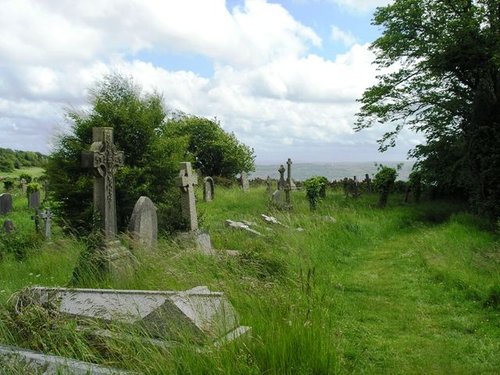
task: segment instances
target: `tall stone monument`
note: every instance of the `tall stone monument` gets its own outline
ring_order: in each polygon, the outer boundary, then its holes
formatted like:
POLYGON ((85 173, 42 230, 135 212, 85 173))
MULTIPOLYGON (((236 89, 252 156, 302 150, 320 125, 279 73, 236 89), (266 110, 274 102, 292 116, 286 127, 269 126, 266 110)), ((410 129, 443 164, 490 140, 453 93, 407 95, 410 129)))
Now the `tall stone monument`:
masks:
POLYGON ((123 166, 124 162, 124 153, 116 150, 113 139, 113 128, 109 127, 97 127, 93 129, 93 142, 89 151, 82 152, 82 166, 94 169, 94 183, 93 198, 94 206, 101 218, 103 232, 106 240, 111 241, 115 239, 117 231, 116 205, 114 176, 118 167, 123 166))
POLYGON ((285 181, 284 177, 285 169, 283 165, 280 165, 280 168, 278 169, 279 175, 280 173, 280 178, 279 178, 277 186, 278 190, 284 190, 286 182, 285 181))
POLYGON ((289 207, 291 204, 290 192, 291 190, 291 168, 292 162, 290 158, 288 158, 287 163, 287 178, 285 186, 285 197, 286 203, 289 207))
POLYGON ((181 198, 182 216, 188 223, 190 231, 196 231, 198 228, 198 224, 196 207, 194 190, 194 186, 197 185, 198 181, 197 175, 193 172, 192 167, 190 162, 180 162, 180 171, 179 176, 177 179, 177 184, 181 191, 181 198))

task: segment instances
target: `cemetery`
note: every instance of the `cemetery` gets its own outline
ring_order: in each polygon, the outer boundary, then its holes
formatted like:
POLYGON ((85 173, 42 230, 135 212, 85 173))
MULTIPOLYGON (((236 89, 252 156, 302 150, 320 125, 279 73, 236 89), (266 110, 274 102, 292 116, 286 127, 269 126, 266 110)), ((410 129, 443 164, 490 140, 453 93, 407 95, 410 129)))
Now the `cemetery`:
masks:
POLYGON ((67 235, 56 215, 57 208, 43 190, 35 200, 22 190, 22 183, 1 195, 0 206, 2 213, 0 277, 0 365, 12 373, 58 373, 62 370, 72 374, 225 373, 341 373, 364 369, 369 372, 422 369, 439 371, 445 368, 482 372, 491 370, 498 365, 498 295, 494 288, 500 269, 500 265, 491 249, 498 245, 496 237, 476 224, 460 203, 425 201, 417 204, 405 190, 391 193, 384 209, 379 207, 377 176, 330 181, 320 177, 292 185, 293 163, 289 158, 265 181, 234 179, 232 187, 217 186, 212 177, 201 178, 189 162, 180 162, 176 182, 180 214, 186 225, 184 230, 171 235, 160 231, 157 204, 144 195, 136 198, 126 231, 118 231, 114 177, 127 158, 113 144, 113 131, 109 128, 93 129, 94 142, 82 157, 82 170, 94 167, 93 201, 101 217, 102 240, 95 245, 103 267, 81 261, 89 242, 67 235), (85 277, 75 278, 75 270, 88 267, 85 277), (462 346, 468 347, 469 355, 461 353, 462 346), (460 251, 463 261, 455 258, 460 251))

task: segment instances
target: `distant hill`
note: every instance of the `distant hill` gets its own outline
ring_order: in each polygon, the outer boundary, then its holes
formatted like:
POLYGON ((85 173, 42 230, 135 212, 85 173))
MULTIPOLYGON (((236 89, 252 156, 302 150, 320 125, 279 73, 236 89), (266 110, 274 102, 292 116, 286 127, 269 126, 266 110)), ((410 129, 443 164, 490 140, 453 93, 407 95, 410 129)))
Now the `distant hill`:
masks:
POLYGON ((11 172, 15 169, 19 169, 25 167, 43 167, 47 161, 48 157, 38 152, 13 150, 5 148, 0 148, 0 172, 11 172))

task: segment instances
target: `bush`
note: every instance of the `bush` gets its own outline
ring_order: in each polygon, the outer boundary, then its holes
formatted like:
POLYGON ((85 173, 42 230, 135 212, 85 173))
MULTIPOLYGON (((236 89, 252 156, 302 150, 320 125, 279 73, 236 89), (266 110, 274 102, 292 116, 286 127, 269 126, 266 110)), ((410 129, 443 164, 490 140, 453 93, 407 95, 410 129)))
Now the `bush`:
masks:
POLYGON ((27 194, 29 194, 33 193, 37 191, 40 191, 42 187, 39 183, 36 183, 32 182, 27 185, 27 189, 26 190, 27 194))
POLYGON ((19 179, 20 181, 24 179, 26 182, 27 183, 33 182, 32 181, 32 176, 26 173, 22 173, 21 175, 20 173, 19 179))
POLYGON ((8 179, 7 179, 3 181, 4 188, 6 191, 10 191, 13 187, 14 183, 12 180, 8 179))
POLYGON ((378 173, 375 175, 373 183, 376 189, 380 195, 379 202, 379 206, 383 208, 386 206, 390 192, 392 191, 397 174, 395 169, 381 165, 380 164, 378 173))
POLYGON ((328 185, 328 181, 326 177, 320 176, 314 176, 304 181, 304 186, 306 190, 306 196, 309 202, 310 209, 312 210, 316 209, 317 205, 320 199, 326 197, 326 186, 328 185))

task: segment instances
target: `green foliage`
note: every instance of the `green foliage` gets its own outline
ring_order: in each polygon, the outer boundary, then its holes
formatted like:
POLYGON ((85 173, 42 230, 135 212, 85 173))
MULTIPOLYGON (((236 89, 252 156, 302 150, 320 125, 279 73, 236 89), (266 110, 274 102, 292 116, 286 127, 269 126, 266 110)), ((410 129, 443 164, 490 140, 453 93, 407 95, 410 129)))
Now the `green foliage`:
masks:
POLYGON ((8 191, 12 189, 14 185, 14 181, 10 179, 5 179, 3 182, 4 188, 7 192, 8 191))
POLYGON ((26 167, 39 167, 44 166, 47 160, 46 156, 38 152, 13 150, 4 148, 0 148, 0 172, 11 172, 15 169, 26 167))
POLYGON ((26 191, 28 195, 29 194, 33 193, 37 191, 40 191, 42 187, 41 184, 33 182, 28 184, 27 183, 27 187, 26 191))
POLYGON ((185 139, 187 142, 188 158, 195 161, 195 166, 205 176, 233 178, 239 173, 243 171, 247 172, 255 170, 254 161, 255 157, 253 149, 238 141, 234 134, 225 132, 218 121, 200 117, 185 115, 181 115, 173 118, 169 119, 166 125, 166 135, 169 137, 185 139))
POLYGON ((499 5, 497 0, 484 0, 472 1, 397 0, 390 5, 376 9, 373 24, 383 27, 383 34, 373 43, 372 48, 376 55, 376 63, 382 70, 378 83, 365 91, 361 100, 362 105, 357 124, 358 130, 380 123, 391 123, 394 127, 381 138, 380 143, 382 151, 394 145, 396 137, 405 126, 424 135, 427 141, 413 150, 411 155, 417 158, 425 181, 444 193, 469 197, 473 206, 493 223, 500 217, 500 98, 498 94, 500 85, 500 31, 499 5))
POLYGON ((323 176, 314 176, 304 181, 304 186, 306 190, 306 196, 309 202, 310 209, 315 210, 320 199, 325 198, 326 196, 326 188, 328 184, 328 179, 323 176))
POLYGON ((396 169, 380 165, 377 173, 374 178, 373 182, 375 189, 379 191, 379 206, 382 208, 386 206, 390 192, 394 186, 397 174, 396 169))
POLYGON ((145 94, 128 78, 117 75, 108 75, 93 89, 90 101, 91 109, 86 113, 69 112, 68 116, 72 121, 72 134, 62 136, 47 165, 47 174, 57 207, 58 217, 65 222, 66 227, 86 234, 92 230, 93 216, 92 202, 93 180, 93 171, 81 169, 81 152, 89 149, 92 142, 92 127, 114 127, 114 141, 117 149, 123 151, 125 156, 125 166, 119 169, 115 176, 118 224, 120 229, 125 229, 136 200, 143 195, 148 196, 157 206, 159 215, 162 219, 159 224, 161 230, 176 230, 181 222, 178 211, 173 209, 179 204, 178 191, 175 182, 185 146, 180 139, 171 139, 163 132, 165 113, 162 103, 162 97, 157 93, 145 94))
POLYGON ((34 233, 29 233, 21 232, 14 230, 13 232, 8 234, 4 233, 0 234, 0 260, 8 254, 13 254, 16 260, 24 260, 31 253, 36 250, 40 248, 42 242, 42 238, 38 234, 34 233))
POLYGON ((30 174, 26 173, 21 173, 19 176, 19 180, 25 179, 23 180, 27 181, 25 182, 28 183, 32 182, 32 176, 30 174))

